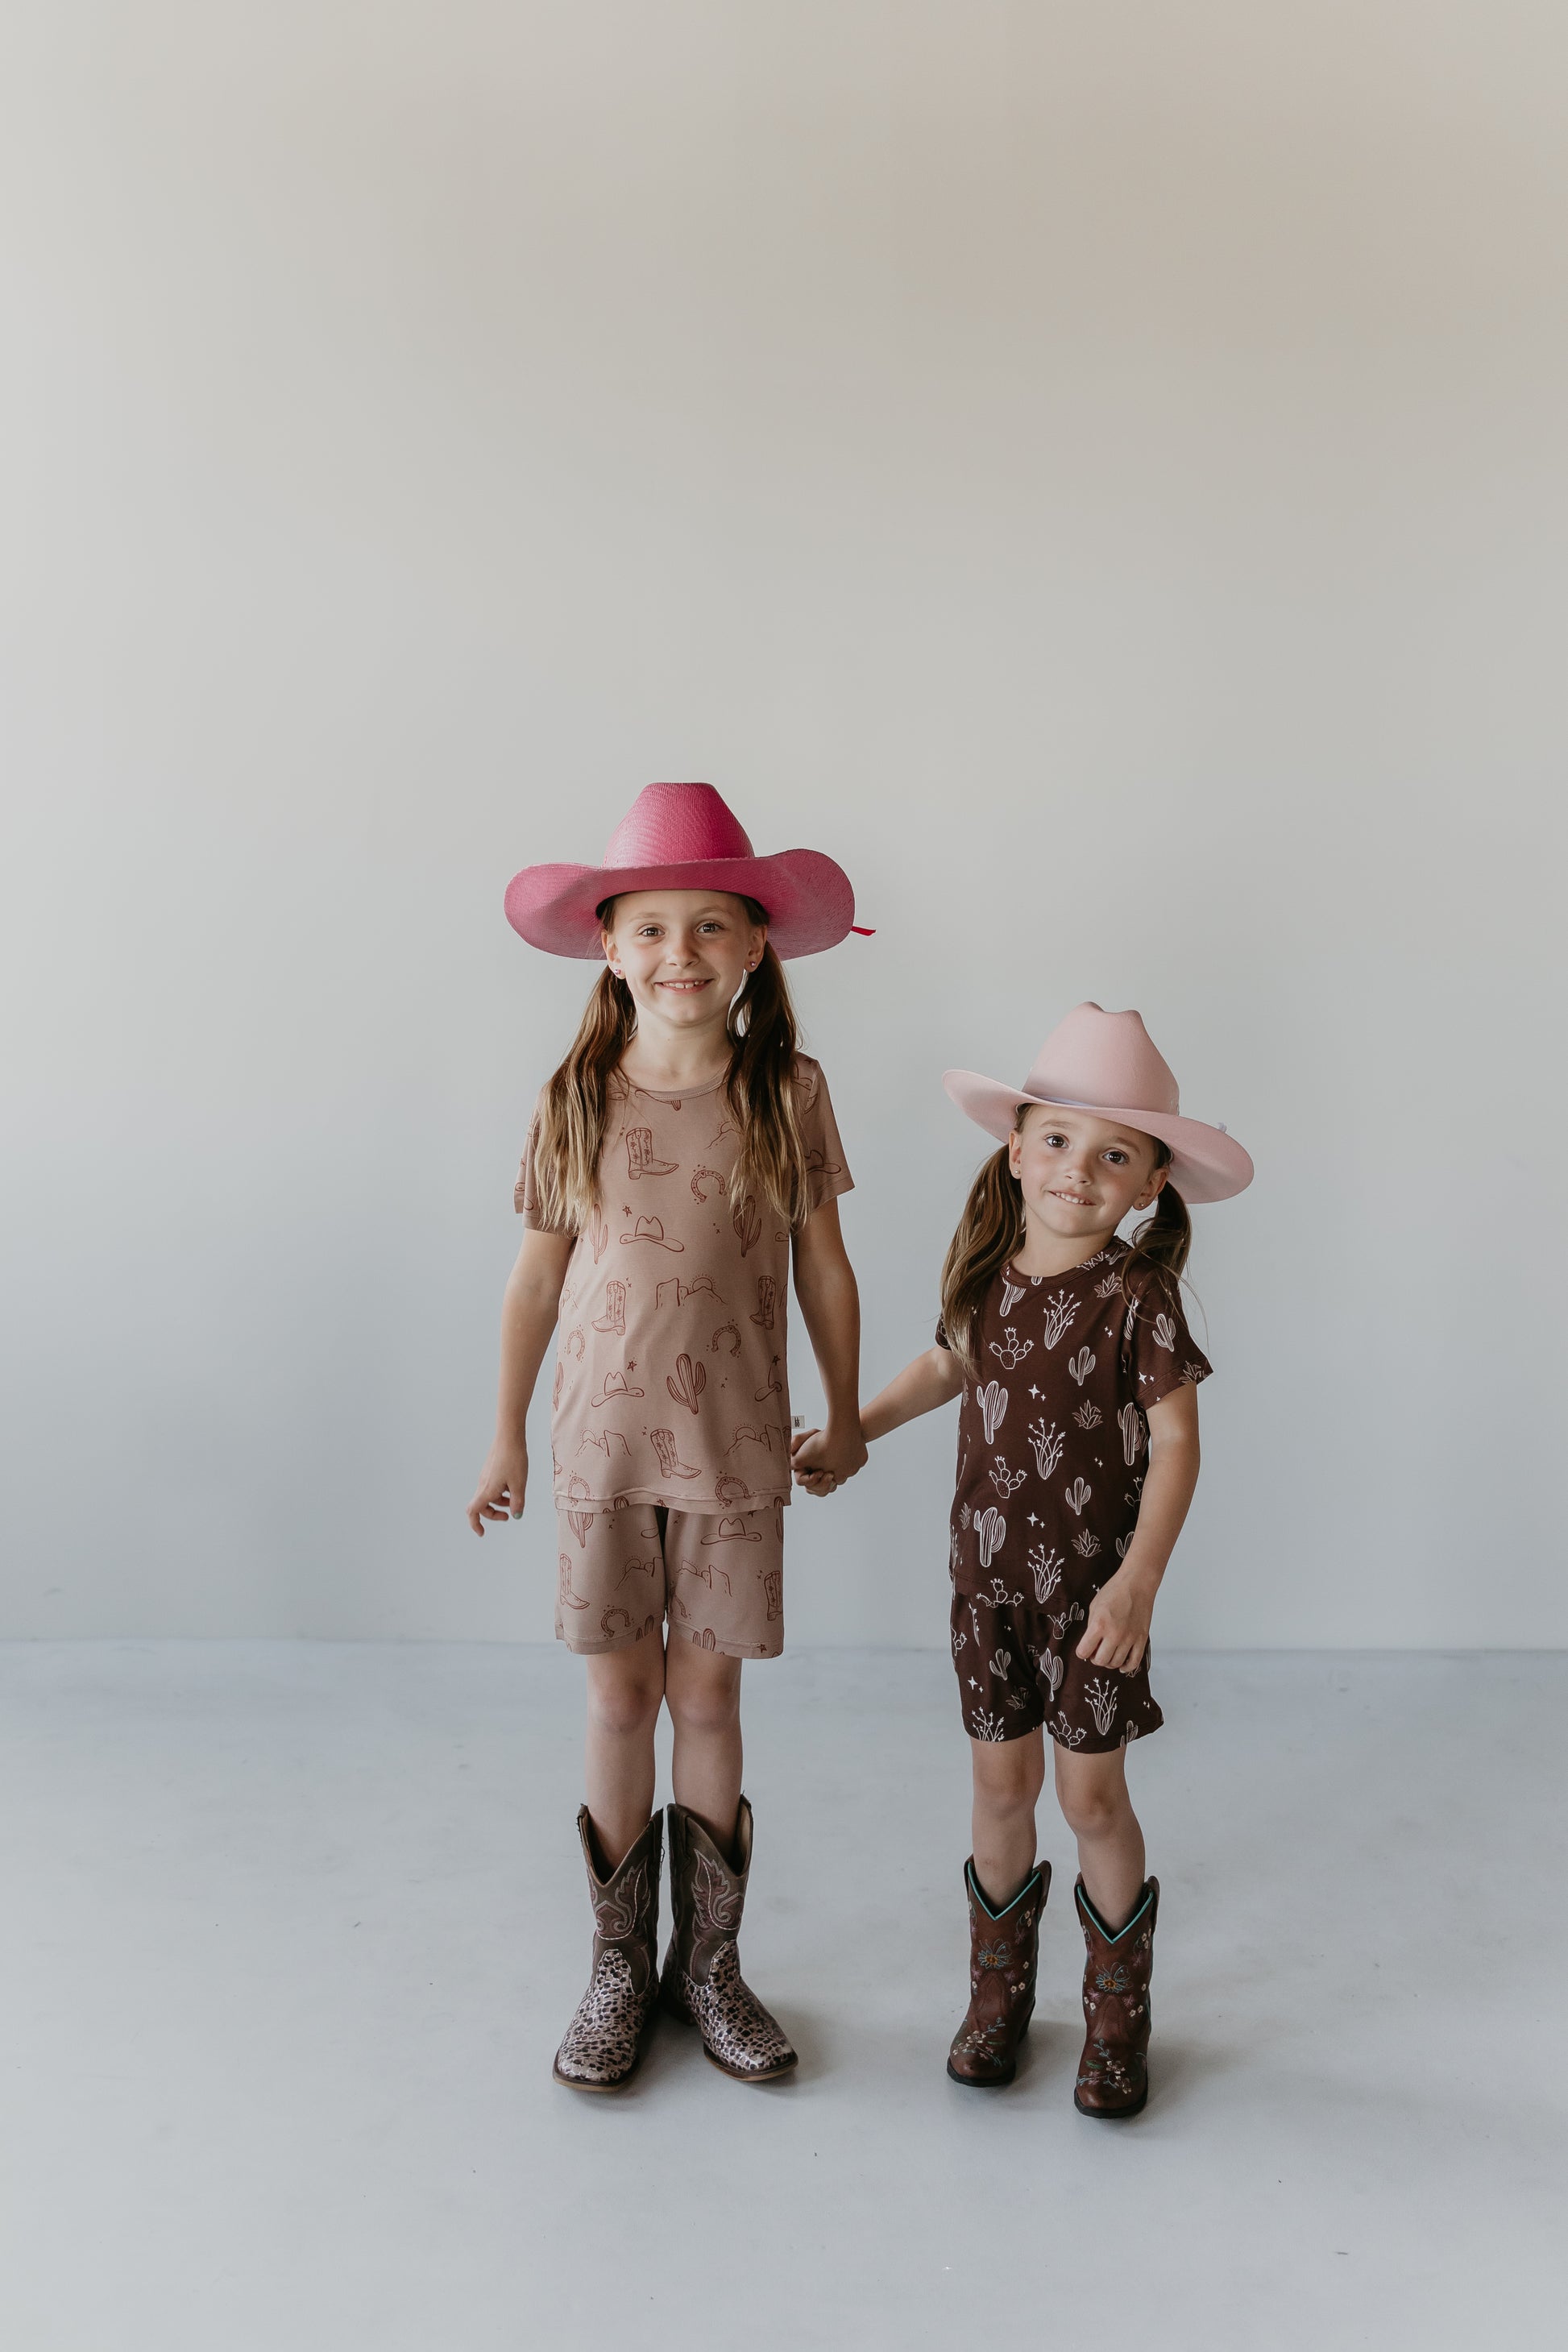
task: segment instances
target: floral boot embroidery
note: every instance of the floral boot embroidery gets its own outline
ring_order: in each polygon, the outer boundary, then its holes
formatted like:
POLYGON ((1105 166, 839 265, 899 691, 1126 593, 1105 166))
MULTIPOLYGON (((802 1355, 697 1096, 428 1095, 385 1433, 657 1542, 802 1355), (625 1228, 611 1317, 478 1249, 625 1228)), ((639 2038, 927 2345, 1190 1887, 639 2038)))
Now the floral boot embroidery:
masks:
POLYGON ((706 2055, 721 2071, 752 2083, 773 2079, 796 2067, 797 2055, 776 2020, 746 1984, 741 1973, 737 1940, 742 1916, 752 1853, 752 1818, 750 1803, 742 1797, 736 1830, 737 1865, 730 1864, 698 1821, 677 1803, 668 1807, 673 1931, 663 1970, 661 1998, 667 2011, 699 2029, 706 2055))
POLYGON ((1131 1919, 1115 1937, 1108 1937, 1089 1907, 1081 1877, 1075 1887, 1075 1899, 1087 1951, 1083 1994, 1087 2034, 1075 2087, 1075 2105, 1082 2114, 1113 2119, 1141 2113, 1148 2097, 1147 2053, 1151 2032, 1150 1986, 1159 1895, 1159 1881, 1149 1879, 1131 1919))
POLYGON ((657 2004, 658 1914, 663 1822, 658 1812, 615 1872, 605 1874, 586 1806, 576 1817, 588 1874, 595 1922, 592 1977, 557 2053, 552 2070, 555 2081, 576 2089, 608 2091, 622 2087, 636 2071, 657 2004))
POLYGON ((981 1896, 971 1860, 965 1866, 964 1879, 971 1927, 970 2004, 950 2050, 946 2070, 952 2079, 970 2086, 999 2086, 1011 2082, 1016 2074, 1016 2050, 1028 2028, 1035 2000, 1039 1921, 1048 1893, 1051 1865, 1043 1863, 1005 1912, 994 1915, 981 1896))

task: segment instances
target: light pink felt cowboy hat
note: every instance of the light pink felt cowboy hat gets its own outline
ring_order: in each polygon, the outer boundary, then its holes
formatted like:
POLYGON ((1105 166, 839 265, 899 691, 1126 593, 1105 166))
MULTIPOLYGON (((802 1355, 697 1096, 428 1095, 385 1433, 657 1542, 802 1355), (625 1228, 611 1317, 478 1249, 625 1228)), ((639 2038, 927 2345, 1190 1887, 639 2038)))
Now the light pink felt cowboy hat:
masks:
POLYGON ((530 943, 558 955, 596 960, 603 953, 598 908, 616 894, 654 889, 715 890, 749 897, 766 908, 771 943, 781 958, 798 957, 833 948, 854 928, 854 894, 847 876, 831 857, 802 847, 758 858, 744 830, 715 788, 699 781, 647 785, 612 835, 600 866, 549 863, 527 867, 513 877, 506 892, 505 911, 513 928, 530 943))
POLYGON ((1000 1140, 1006 1141, 1017 1106, 1034 1104, 1088 1110, 1104 1120, 1150 1134, 1171 1147, 1170 1181, 1187 1202, 1214 1202, 1242 1192, 1253 1180, 1253 1160, 1224 1128, 1181 1117, 1176 1078, 1151 1039, 1137 1011, 1110 1013, 1088 1001, 1070 1013, 1047 1038, 1021 1088, 963 1069, 944 1072, 943 1085, 950 1097, 966 1115, 1000 1140))

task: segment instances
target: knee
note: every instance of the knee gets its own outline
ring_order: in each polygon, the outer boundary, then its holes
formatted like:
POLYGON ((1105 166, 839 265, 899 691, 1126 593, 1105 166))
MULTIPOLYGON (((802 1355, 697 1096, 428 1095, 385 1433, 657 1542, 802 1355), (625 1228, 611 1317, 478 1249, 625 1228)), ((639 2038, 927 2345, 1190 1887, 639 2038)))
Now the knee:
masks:
POLYGON ((1131 1806, 1124 1791, 1079 1790, 1058 1793, 1065 1820, 1075 1836, 1092 1843, 1111 1836, 1124 1826, 1131 1814, 1131 1806))
POLYGON ((699 1737, 723 1735, 732 1730, 739 1718, 739 1675, 689 1679, 672 1675, 666 1695, 672 1720, 679 1731, 699 1737))
POLYGON ((595 1730, 613 1737, 633 1737, 650 1729, 658 1717, 663 1689, 646 1676, 606 1676, 598 1680, 589 1693, 589 1710, 595 1730))
POLYGON ((975 1788, 987 1811, 994 1816, 1014 1817, 1033 1816, 1043 1785, 1043 1769, 1037 1759, 1021 1751, 1010 1754, 1006 1746, 987 1748, 982 1760, 976 1758, 975 1788))

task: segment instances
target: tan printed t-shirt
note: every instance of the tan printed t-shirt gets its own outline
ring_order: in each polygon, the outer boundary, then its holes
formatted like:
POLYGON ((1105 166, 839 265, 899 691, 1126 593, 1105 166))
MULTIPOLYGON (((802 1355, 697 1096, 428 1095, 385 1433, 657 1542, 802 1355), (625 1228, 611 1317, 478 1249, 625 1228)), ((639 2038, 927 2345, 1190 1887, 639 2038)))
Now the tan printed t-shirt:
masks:
MULTIPOLYGON (((698 1093, 658 1094, 615 1080, 600 1169, 600 1215, 576 1239, 561 1295, 552 1430, 555 1498, 561 1506, 589 1508, 622 1498, 701 1513, 748 1510, 791 1496, 786 1332, 791 1236, 778 1213, 749 1198, 732 1213, 727 1192, 740 1141, 720 1082, 698 1093)), ((852 1188, 825 1079, 816 1061, 796 1056, 798 1102, 812 1210, 852 1188)), ((542 1229, 532 1157, 537 1106, 514 1196, 528 1226, 542 1229)))

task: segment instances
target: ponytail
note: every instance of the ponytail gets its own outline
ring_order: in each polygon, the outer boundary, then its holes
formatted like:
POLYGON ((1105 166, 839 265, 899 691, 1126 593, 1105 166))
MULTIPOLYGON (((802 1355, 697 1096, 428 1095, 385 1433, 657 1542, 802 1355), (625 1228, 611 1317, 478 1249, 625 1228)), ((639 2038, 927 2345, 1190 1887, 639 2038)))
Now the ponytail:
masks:
MULTIPOLYGON (((1130 1235, 1130 1255, 1122 1268, 1122 1289, 1127 1297, 1142 1297, 1153 1286, 1171 1303, 1178 1299, 1180 1280, 1190 1255, 1193 1236, 1190 1215, 1183 1197, 1167 1180, 1157 1196, 1152 1213, 1130 1235), (1129 1276, 1139 1281, 1136 1295, 1128 1287, 1129 1276)), ((1156 1169, 1169 1166, 1173 1156, 1168 1146, 1156 1140, 1156 1169)))
POLYGON ((535 1175, 543 1224, 552 1231, 576 1232, 590 1224, 598 1208, 598 1172, 615 1073, 637 1027, 631 990, 605 966, 592 991, 573 1045, 543 1089, 533 1145, 535 1175))
POLYGON ((982 1306, 994 1277, 1021 1246, 1026 1226, 1021 1186, 1009 1167, 1009 1148, 1005 1145, 984 1164, 974 1181, 944 1260, 941 1293, 942 1325, 951 1348, 965 1371, 973 1378, 976 1370, 976 1328, 982 1306))
MULTIPOLYGON (((811 1207, 805 1143, 799 1124, 795 1069, 799 1034, 783 964, 770 943, 764 943, 760 960, 748 977, 731 1013, 731 1059, 725 1085, 726 1100, 742 1136, 729 1187, 732 1216, 743 1221, 748 1202, 765 1202, 793 1231, 804 1223, 811 1207)), ((752 921, 766 922, 764 910, 747 899, 752 921)))
MULTIPOLYGON (((724 1083, 725 1100, 740 1133, 740 1146, 730 1184, 730 1204, 738 1227, 764 1202, 794 1230, 805 1222, 811 1206, 805 1150, 798 1118, 795 1069, 799 1033, 783 966, 772 945, 765 943, 730 1013, 731 1061, 724 1083)), ((590 995, 574 1045, 543 1089, 533 1148, 541 1213, 549 1229, 580 1233, 599 1213, 599 1168, 619 1064, 637 1030, 635 1005, 629 987, 605 966, 590 995)), ((765 909, 749 898, 743 901, 753 923, 766 924, 765 909)), ((614 902, 607 902, 599 914, 608 923, 614 902)))

